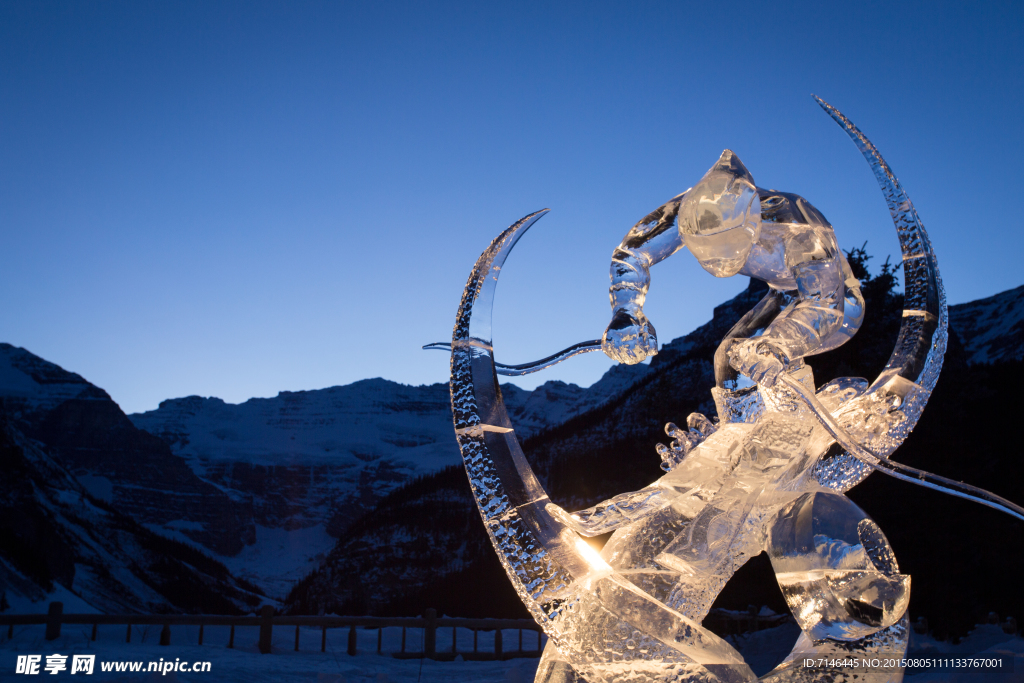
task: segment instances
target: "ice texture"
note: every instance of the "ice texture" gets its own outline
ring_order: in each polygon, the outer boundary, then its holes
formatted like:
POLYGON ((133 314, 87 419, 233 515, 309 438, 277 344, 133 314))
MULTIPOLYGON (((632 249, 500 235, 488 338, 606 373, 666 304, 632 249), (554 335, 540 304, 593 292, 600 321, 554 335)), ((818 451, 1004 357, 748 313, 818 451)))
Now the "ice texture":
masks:
MULTIPOLYGON (((945 302, 935 260, 915 210, 876 150, 840 113, 821 103, 858 143, 883 186, 904 250, 907 302, 900 339, 889 363, 879 379, 838 378, 815 392, 814 374, 806 359, 848 341, 864 319, 864 300, 827 219, 800 195, 758 188, 738 157, 728 149, 696 185, 637 222, 613 253, 609 294, 613 318, 601 342, 606 354, 631 365, 657 352, 656 332, 642 312, 652 266, 686 247, 716 277, 741 273, 767 281, 770 293, 729 331, 715 356, 717 423, 693 413, 685 430, 670 422, 665 428, 672 443, 658 447, 666 474, 639 491, 622 493, 583 511, 569 512, 551 502, 525 458, 503 404, 491 340, 490 313, 500 269, 516 241, 544 212, 529 215, 503 232, 480 257, 467 283, 452 339, 452 401, 456 433, 472 489, 492 543, 519 596, 550 638, 537 677, 538 683, 676 681, 752 681, 755 677, 736 649, 700 625, 717 596, 739 567, 759 552, 767 551, 784 595, 802 632, 789 657, 762 679, 779 682, 841 680, 834 671, 802 668, 803 657, 850 654, 898 656, 906 650, 910 577, 902 575, 884 534, 868 515, 841 494, 869 473, 871 466, 836 449, 837 429, 871 447, 874 460, 890 455, 916 422, 938 375, 945 346, 945 302), (582 537, 613 532, 599 554, 582 537)), ((902 672, 866 675, 865 680, 900 681, 902 672)))
MULTIPOLYGON (((945 294, 931 243, 913 204, 888 165, 868 138, 843 114, 819 98, 815 98, 822 107, 849 135, 868 162, 884 195, 899 238, 904 266, 905 298, 903 317, 897 345, 884 371, 863 394, 845 405, 837 414, 841 425, 875 454, 884 458, 892 454, 916 424, 939 375, 946 346, 948 317, 945 294)), ((849 454, 841 454, 821 463, 815 472, 821 484, 844 492, 863 480, 872 469, 849 454)))
POLYGON ((783 594, 801 629, 813 639, 857 640, 895 623, 906 610, 909 599, 910 577, 900 574, 888 543, 878 527, 866 514, 844 496, 827 492, 806 493, 779 512, 767 531, 769 555, 783 594))

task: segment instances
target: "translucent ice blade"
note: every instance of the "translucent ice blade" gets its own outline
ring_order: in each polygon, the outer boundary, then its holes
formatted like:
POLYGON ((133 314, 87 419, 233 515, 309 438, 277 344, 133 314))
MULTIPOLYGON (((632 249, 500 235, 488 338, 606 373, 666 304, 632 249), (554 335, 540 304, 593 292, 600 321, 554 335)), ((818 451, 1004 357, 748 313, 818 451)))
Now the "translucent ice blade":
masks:
MULTIPOLYGON (((547 357, 527 363, 515 365, 505 364, 495 361, 494 365, 498 374, 504 376, 522 376, 543 370, 575 356, 594 351, 601 351, 601 340, 591 340, 580 342, 547 357)), ((451 351, 451 344, 447 342, 436 342, 422 346, 423 350, 438 350, 451 351)))
POLYGON ((848 134, 868 162, 884 195, 900 241, 904 267, 905 299, 903 320, 899 340, 886 369, 897 370, 898 374, 930 391, 937 380, 946 344, 947 326, 947 312, 944 291, 936 260, 928 235, 912 202, 889 166, 869 139, 846 117, 834 107, 815 96, 815 100, 848 134))
MULTIPOLYGON (((886 200, 901 247, 904 270, 905 303, 899 336, 894 350, 883 372, 862 395, 852 400, 846 415, 857 413, 862 424, 872 423, 880 427, 857 433, 858 443, 865 447, 858 456, 833 458, 819 474, 819 483, 844 492, 864 479, 872 470, 862 456, 865 450, 886 463, 917 423, 939 377, 946 347, 948 314, 942 281, 928 235, 912 202, 889 166, 869 139, 845 116, 834 107, 815 96, 817 102, 847 133, 869 164, 886 200)), ((965 490, 964 495, 975 496, 965 490)))

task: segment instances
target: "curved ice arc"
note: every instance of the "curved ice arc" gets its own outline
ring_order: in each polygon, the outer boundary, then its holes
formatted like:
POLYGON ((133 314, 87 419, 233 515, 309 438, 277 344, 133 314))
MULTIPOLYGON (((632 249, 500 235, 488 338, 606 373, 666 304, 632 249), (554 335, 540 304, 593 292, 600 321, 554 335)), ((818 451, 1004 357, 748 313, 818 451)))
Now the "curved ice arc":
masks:
MULTIPOLYGON (((838 422, 852 438, 873 455, 883 459, 888 458, 905 439, 916 424, 939 376, 946 347, 948 317, 945 295, 935 256, 926 231, 909 197, 875 146, 852 122, 834 107, 816 96, 815 100, 849 135, 868 162, 884 195, 900 241, 904 269, 905 299, 902 323, 897 344, 884 370, 864 394, 848 402, 835 414, 838 422)), ((873 469, 848 453, 822 461, 814 472, 821 485, 844 491, 862 481, 873 469)))
POLYGON ((498 277, 506 257, 520 237, 545 211, 525 217, 499 235, 477 261, 464 291, 453 331, 450 386, 455 430, 471 487, 490 539, 510 579, 527 608, 573 667, 593 683, 614 683, 638 680, 638 676, 652 682, 690 680, 739 682, 754 680, 754 675, 735 649, 699 624, 651 597, 615 572, 581 537, 548 512, 549 500, 523 454, 502 401, 491 345, 491 308, 498 277))

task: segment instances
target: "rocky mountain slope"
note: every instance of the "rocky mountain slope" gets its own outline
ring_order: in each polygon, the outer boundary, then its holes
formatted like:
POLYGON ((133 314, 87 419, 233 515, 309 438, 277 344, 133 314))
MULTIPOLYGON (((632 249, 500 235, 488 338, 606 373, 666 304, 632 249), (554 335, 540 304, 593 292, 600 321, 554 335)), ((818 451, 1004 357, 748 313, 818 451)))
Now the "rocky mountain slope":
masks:
POLYGON ((986 298, 950 307, 950 326, 957 330, 965 347, 966 358, 969 363, 989 363, 1007 360, 1021 360, 1024 356, 1024 285, 986 298))
MULTIPOLYGON (((281 393, 274 398, 250 400, 236 405, 197 396, 163 401, 157 410, 129 416, 134 425, 162 439, 202 480, 249 504, 256 537, 237 553, 222 553, 223 559, 232 570, 281 596, 329 550, 349 526, 399 485, 460 461, 451 426, 452 420, 447 385, 409 386, 377 378, 321 390, 281 393)), ((506 395, 511 410, 526 433, 533 433, 593 408, 630 385, 647 371, 647 366, 615 369, 590 389, 552 381, 531 392, 507 384, 506 395)))
POLYGON ((0 560, 0 586, 8 602, 40 602, 54 590, 87 608, 110 612, 200 612, 242 613, 250 611, 263 599, 254 588, 233 578, 225 566, 184 544, 159 536, 91 495, 58 460, 45 452, 35 441, 24 436, 0 413, 0 560))
POLYGON ((178 531, 191 541, 223 554, 236 553, 255 537, 250 501, 230 494, 197 476, 184 459, 173 454, 165 442, 134 426, 105 392, 79 376, 10 344, 0 344, 0 396, 8 422, 68 469, 95 498, 116 507, 118 511, 145 525, 178 531))
MULTIPOLYGON (((256 524, 264 527, 301 528, 327 522, 327 532, 337 536, 371 504, 408 478, 459 462, 457 446, 452 435, 447 384, 414 387, 380 379, 371 379, 315 391, 282 392, 272 399, 252 399, 236 406, 214 398, 190 397, 163 401, 157 410, 128 416, 135 426, 161 438, 202 479, 252 500, 256 524)), ((593 407, 638 379, 648 368, 620 368, 589 389, 553 381, 531 392, 507 384, 506 399, 526 435, 544 429, 593 407)))
MULTIPOLYGON (((398 485, 458 462, 446 385, 411 387, 375 378, 319 391, 284 392, 273 398, 232 405, 215 398, 190 397, 164 401, 157 410, 127 417, 104 391, 77 375, 10 344, 0 344, 0 394, 4 415, 42 451, 67 468, 90 495, 159 534, 201 547, 225 563, 235 575, 252 580, 271 596, 283 597, 296 581, 311 570, 348 526, 398 485)), ((554 381, 531 392, 509 385, 506 396, 525 432, 539 430, 596 406, 643 375, 648 367, 617 369, 589 389, 554 381)))

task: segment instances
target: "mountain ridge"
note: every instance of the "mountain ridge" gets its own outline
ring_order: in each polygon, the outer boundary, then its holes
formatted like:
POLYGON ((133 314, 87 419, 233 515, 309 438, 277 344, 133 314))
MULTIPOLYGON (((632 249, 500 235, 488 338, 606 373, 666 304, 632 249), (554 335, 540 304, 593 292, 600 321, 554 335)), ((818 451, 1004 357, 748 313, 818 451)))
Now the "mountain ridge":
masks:
MULTIPOLYGON (((454 483, 464 479, 452 431, 447 384, 411 386, 377 378, 320 390, 290 391, 237 404, 195 396, 164 400, 155 411, 125 416, 105 391, 79 376, 9 344, 0 344, 0 410, 33 444, 61 464, 100 505, 112 505, 155 534, 201 547, 227 566, 231 574, 256 583, 267 594, 282 596, 303 576, 313 576, 352 541, 353 523, 379 539, 374 544, 356 540, 364 568, 381 540, 410 530, 364 518, 406 487, 437 474, 449 492, 429 503, 458 519, 475 519, 471 499, 462 500, 454 483)), ((572 508, 645 482, 659 473, 653 449, 666 419, 683 420, 689 411, 714 412, 707 390, 714 378, 708 355, 734 321, 759 300, 764 288, 753 280, 741 294, 715 308, 713 320, 664 346, 648 365, 614 367, 587 389, 555 380, 529 392, 509 383, 502 385, 503 398, 530 458, 554 500, 572 508), (642 464, 613 482, 601 480, 600 470, 629 452, 642 464)), ((975 340, 1009 351, 1022 345, 1013 325, 1024 308, 1020 288, 951 308, 950 319, 968 331, 963 347, 967 358, 978 359, 975 340), (1010 315, 992 314, 1009 306, 1010 315)), ((898 316, 898 297, 881 298, 861 334, 837 352, 816 357, 812 362, 821 380, 857 367, 884 363, 897 327, 875 319, 898 316)), ((464 545, 474 525, 462 529, 449 540, 464 553, 440 575, 424 569, 419 586, 383 578, 393 589, 389 605, 412 609, 428 587, 453 586, 480 576, 478 552, 464 545)), ((964 362, 954 333, 947 365, 964 362)), ((306 609, 327 609, 323 602, 305 600, 306 609)), ((419 551, 422 562, 432 562, 429 549, 419 551)), ((380 609, 364 602, 362 610, 380 609)))
POLYGON ((35 441, 24 436, 0 412, 0 464, 6 476, 0 490, 0 586, 12 589, 9 597, 41 602, 57 585, 92 607, 108 611, 149 612, 194 612, 212 608, 223 613, 245 613, 263 600, 254 587, 236 580, 223 565, 192 547, 160 537, 91 495, 58 460, 45 452, 35 441))

